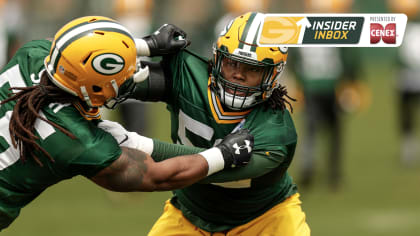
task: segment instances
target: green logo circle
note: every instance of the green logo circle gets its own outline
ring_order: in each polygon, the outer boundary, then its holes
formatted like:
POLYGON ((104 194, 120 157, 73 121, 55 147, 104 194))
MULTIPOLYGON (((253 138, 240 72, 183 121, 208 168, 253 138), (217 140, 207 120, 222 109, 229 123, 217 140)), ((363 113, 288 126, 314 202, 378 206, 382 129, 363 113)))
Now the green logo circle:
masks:
POLYGON ((119 73, 124 67, 125 63, 123 58, 120 56, 116 54, 110 53, 106 53, 96 56, 92 61, 92 66, 96 72, 97 72, 104 75, 111 75, 119 73))

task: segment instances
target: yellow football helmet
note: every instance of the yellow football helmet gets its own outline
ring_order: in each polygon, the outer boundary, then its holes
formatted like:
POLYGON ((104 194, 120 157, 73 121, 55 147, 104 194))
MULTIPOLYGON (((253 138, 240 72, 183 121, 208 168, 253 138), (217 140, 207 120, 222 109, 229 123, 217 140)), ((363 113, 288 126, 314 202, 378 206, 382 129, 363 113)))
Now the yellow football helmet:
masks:
POLYGON ((132 78, 139 66, 136 60, 136 48, 134 40, 132 36, 128 30, 117 22, 107 17, 95 16, 89 16, 76 19, 63 26, 56 34, 52 45, 50 53, 45 59, 44 64, 50 79, 60 88, 78 97, 90 107, 94 108, 109 104, 116 105, 116 99, 120 98, 119 89, 123 83, 132 78))
POLYGON ((279 81, 286 62, 288 49, 285 47, 259 47, 256 42, 259 31, 262 27, 264 14, 253 12, 249 12, 234 19, 223 29, 213 49, 214 58, 212 70, 212 79, 211 88, 218 96, 223 104, 229 108, 235 110, 240 110, 248 108, 265 101, 269 98, 274 90, 280 86, 279 81), (241 63, 257 67, 263 70, 261 81, 259 86, 255 87, 240 85, 229 81, 221 75, 223 69, 222 62, 224 58, 241 63), (234 91, 233 93, 228 91, 234 91))

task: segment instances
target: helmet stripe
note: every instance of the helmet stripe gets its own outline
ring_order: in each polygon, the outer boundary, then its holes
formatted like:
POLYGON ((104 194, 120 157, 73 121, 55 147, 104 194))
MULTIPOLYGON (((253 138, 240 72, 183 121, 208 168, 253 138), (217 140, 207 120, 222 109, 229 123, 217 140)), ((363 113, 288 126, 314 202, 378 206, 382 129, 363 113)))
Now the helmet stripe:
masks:
POLYGON ((71 29, 62 34, 56 41, 55 47, 49 63, 54 65, 51 72, 49 73, 54 74, 57 68, 57 65, 61 54, 60 52, 64 50, 67 46, 76 40, 90 33, 95 30, 101 30, 111 32, 118 32, 123 34, 133 39, 132 35, 129 32, 126 28, 115 22, 109 21, 105 22, 105 21, 100 22, 98 21, 93 23, 87 24, 79 24, 78 26, 71 29))
POLYGON ((90 22, 88 21, 80 23, 80 24, 75 25, 71 27, 65 31, 58 37, 57 38, 55 41, 58 41, 69 32, 75 29, 76 28, 80 27, 84 25, 92 24, 93 23, 104 22, 115 23, 115 21, 107 20, 96 20, 98 21, 90 22))
MULTIPOLYGON (((251 50, 252 52, 256 52, 257 46, 257 42, 258 34, 255 34, 252 44, 254 46, 251 46, 251 50)), ((261 26, 261 24, 259 24, 257 30, 258 33, 261 26)))
POLYGON ((246 36, 245 40, 244 40, 246 44, 244 45, 243 49, 247 51, 250 51, 255 52, 256 50, 256 47, 254 46, 255 49, 253 51, 252 49, 252 45, 257 45, 256 44, 256 39, 263 20, 264 15, 260 13, 255 13, 255 14, 251 23, 248 28, 248 30, 246 34, 243 34, 243 36, 246 36))
MULTIPOLYGON (((54 52, 53 57, 55 53, 55 58, 58 58, 54 61, 53 66, 52 68, 46 68, 50 70, 51 75, 54 75, 57 67, 58 65, 59 58, 61 57, 61 51, 56 48, 54 48, 54 52)), ((52 64, 51 62, 50 64, 52 64)), ((51 61, 52 63, 52 60, 51 61)))
POLYGON ((248 31, 251 26, 252 23, 254 18, 257 13, 253 12, 252 12, 249 17, 246 24, 241 36, 240 43, 238 47, 238 48, 243 49, 244 45, 244 43, 246 40, 246 36, 248 35, 248 31))
POLYGON ((66 42, 61 46, 60 51, 62 51, 70 44, 78 39, 87 35, 91 33, 96 30, 99 30, 109 32, 117 32, 125 35, 129 37, 131 37, 131 35, 127 34, 127 32, 118 29, 112 28, 96 28, 96 29, 84 32, 77 35, 73 37, 66 42))

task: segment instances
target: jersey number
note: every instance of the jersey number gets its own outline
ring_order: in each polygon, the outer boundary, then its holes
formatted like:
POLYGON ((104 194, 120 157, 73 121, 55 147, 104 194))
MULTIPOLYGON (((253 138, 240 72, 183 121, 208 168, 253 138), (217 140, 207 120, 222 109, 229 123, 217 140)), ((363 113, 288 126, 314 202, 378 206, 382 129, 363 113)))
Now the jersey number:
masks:
MULTIPOLYGON (((178 136, 181 143, 185 145, 194 146, 190 140, 186 136, 186 131, 187 129, 191 132, 205 139, 206 140, 211 141, 214 134, 214 129, 211 127, 192 118, 186 114, 180 109, 178 120, 179 120, 178 129, 178 136)), ((227 182, 223 183, 211 183, 225 188, 249 188, 251 185, 251 179, 243 179, 245 180, 227 182)), ((222 141, 222 139, 217 139, 214 145, 216 145, 222 141)), ((242 124, 243 126, 243 121, 238 125, 239 129, 242 124)))

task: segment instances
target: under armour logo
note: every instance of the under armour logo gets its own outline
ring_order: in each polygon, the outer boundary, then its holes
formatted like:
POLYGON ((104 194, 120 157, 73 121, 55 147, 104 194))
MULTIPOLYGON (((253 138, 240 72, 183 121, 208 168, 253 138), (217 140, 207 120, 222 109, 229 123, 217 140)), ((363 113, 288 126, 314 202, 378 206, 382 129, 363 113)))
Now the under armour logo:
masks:
POLYGON ((250 145, 250 141, 248 140, 244 140, 245 144, 240 146, 236 143, 231 146, 235 149, 235 154, 240 154, 240 150, 247 149, 248 154, 249 153, 252 152, 252 149, 250 145))

